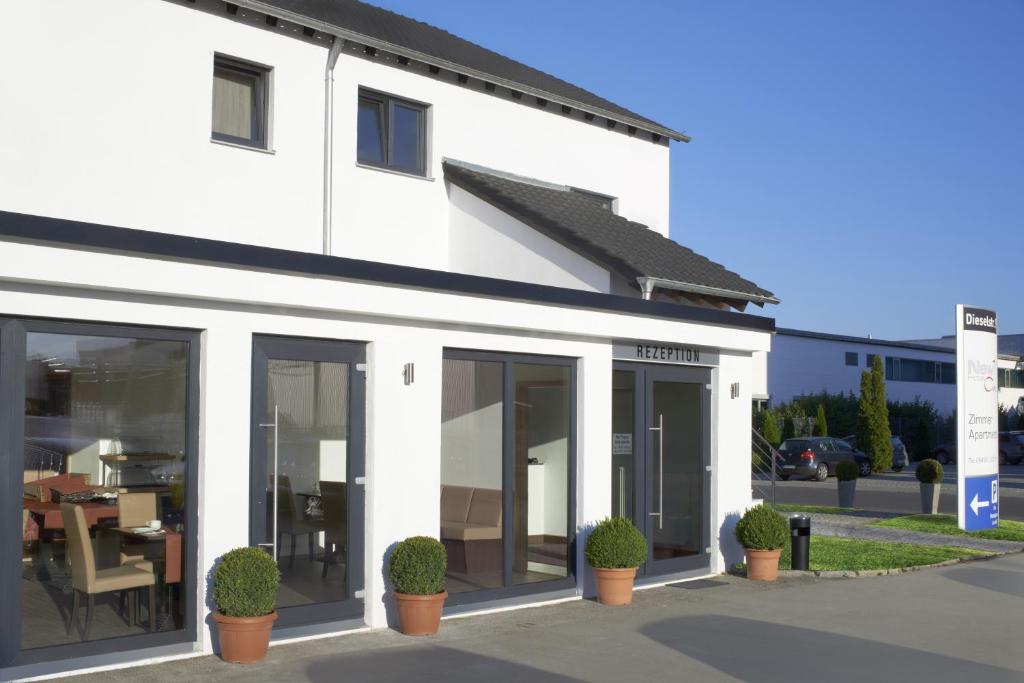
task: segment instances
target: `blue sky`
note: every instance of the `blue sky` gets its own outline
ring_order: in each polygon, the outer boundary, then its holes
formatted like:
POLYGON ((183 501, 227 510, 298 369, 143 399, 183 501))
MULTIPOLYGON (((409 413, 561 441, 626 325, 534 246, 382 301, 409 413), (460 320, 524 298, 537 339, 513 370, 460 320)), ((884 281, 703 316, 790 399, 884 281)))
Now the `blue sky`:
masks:
POLYGON ((764 310, 782 326, 895 339, 951 334, 955 302, 991 306, 999 312, 1001 332, 1024 332, 1024 0, 900 0, 733 2, 636 1, 627 6, 609 0, 485 2, 477 0, 370 0, 375 4, 432 24, 579 85, 695 138, 690 144, 672 143, 672 238, 774 291, 784 303, 764 310))

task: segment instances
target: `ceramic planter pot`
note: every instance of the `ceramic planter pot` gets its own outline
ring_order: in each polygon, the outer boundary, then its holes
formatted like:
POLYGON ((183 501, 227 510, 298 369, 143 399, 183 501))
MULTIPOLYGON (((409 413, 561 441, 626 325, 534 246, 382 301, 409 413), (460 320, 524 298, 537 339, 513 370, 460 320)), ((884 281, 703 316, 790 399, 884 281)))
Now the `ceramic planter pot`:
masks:
POLYGON ((777 578, 779 561, 781 554, 781 549, 767 550, 760 550, 746 549, 747 579, 762 581, 775 581, 777 578))
POLYGON ((598 600, 602 605, 617 606, 631 605, 632 600, 632 593, 637 568, 594 568, 597 585, 597 594, 598 600))
POLYGON ((443 606, 448 594, 445 590, 440 593, 429 595, 417 595, 394 592, 398 609, 400 630, 404 635, 416 636, 433 635, 438 632, 443 606))
POLYGON ((922 513, 927 514, 937 514, 938 512, 941 484, 920 483, 920 488, 922 513))
POLYGON ((851 480, 847 481, 838 481, 838 505, 842 508, 853 508, 856 488, 856 480, 851 480))
POLYGON ((233 663, 254 663, 263 661, 267 652, 273 624, 278 616, 276 611, 266 615, 254 617, 231 617, 216 611, 212 615, 217 627, 221 658, 225 661, 233 663))

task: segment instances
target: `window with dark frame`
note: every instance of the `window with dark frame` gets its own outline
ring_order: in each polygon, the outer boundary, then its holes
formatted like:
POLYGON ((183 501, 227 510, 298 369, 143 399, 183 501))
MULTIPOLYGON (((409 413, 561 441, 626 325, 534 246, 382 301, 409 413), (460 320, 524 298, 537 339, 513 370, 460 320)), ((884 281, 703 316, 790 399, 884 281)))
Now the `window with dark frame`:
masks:
POLYGON ((214 61, 212 120, 212 139, 220 141, 263 149, 268 148, 268 85, 270 69, 221 55, 216 55, 214 61))
POLYGON ((429 106, 365 90, 359 92, 357 120, 357 163, 418 175, 426 175, 426 113, 429 106))
POLYGON ((845 352, 845 366, 858 366, 858 352, 845 352))

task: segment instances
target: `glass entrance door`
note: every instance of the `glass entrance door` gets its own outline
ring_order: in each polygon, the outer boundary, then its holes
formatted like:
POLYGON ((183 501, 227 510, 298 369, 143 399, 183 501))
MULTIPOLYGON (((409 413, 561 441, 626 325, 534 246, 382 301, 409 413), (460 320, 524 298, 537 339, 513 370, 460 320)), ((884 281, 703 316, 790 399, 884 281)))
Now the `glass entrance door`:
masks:
POLYGON ((708 369, 668 366, 616 365, 613 381, 613 461, 612 484, 613 514, 632 518, 648 538, 649 558, 643 572, 649 575, 708 567, 709 474, 708 437, 710 417, 707 385, 711 379, 708 369))
POLYGON ((263 548, 276 559, 282 578, 278 593, 279 624, 284 625, 331 620, 362 613, 362 601, 354 596, 362 588, 364 375, 355 366, 364 361, 364 345, 337 342, 259 337, 254 342, 251 527, 252 544, 263 548))

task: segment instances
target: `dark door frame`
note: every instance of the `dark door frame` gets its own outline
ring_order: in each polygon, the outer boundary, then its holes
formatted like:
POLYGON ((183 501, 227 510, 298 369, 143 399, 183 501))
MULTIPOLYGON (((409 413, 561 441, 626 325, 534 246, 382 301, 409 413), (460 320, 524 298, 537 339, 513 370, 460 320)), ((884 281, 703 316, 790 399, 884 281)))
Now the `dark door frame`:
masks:
POLYGON ((280 608, 276 626, 281 627, 336 621, 364 614, 364 599, 355 595, 364 589, 365 517, 365 486, 357 483, 365 474, 365 372, 356 367, 366 363, 366 343, 267 335, 254 335, 252 345, 251 439, 250 454, 250 544, 256 546, 266 538, 266 499, 267 483, 266 433, 259 425, 266 422, 267 362, 273 359, 346 363, 348 367, 349 395, 348 400, 348 454, 346 468, 348 519, 348 545, 345 564, 347 596, 345 600, 280 608))
POLYGON ((700 569, 710 569, 711 556, 707 550, 711 537, 711 452, 711 393, 712 367, 614 361, 612 370, 632 372, 634 381, 634 461, 633 489, 634 503, 634 523, 644 534, 648 541, 648 559, 638 572, 641 577, 651 577, 700 569), (653 424, 653 385, 654 381, 663 381, 696 384, 701 385, 701 435, 703 476, 701 510, 701 552, 696 555, 666 560, 653 560, 653 518, 650 512, 654 501, 652 467, 655 453, 653 424))
POLYGON ((186 402, 185 525, 183 556, 184 566, 180 590, 184 608, 184 620, 182 629, 20 650, 21 622, 21 552, 0 551, 0 589, 6 596, 0 603, 0 667, 16 667, 197 641, 197 590, 196 581, 198 556, 198 438, 200 395, 200 332, 192 330, 148 327, 143 325, 26 318, 0 318, 0 445, 0 469, 7 483, 0 506, 0 543, 4 549, 21 548, 22 539, 21 526, 7 521, 22 517, 17 502, 23 498, 21 471, 24 467, 24 428, 26 341, 28 333, 67 334, 184 342, 188 344, 186 402))

